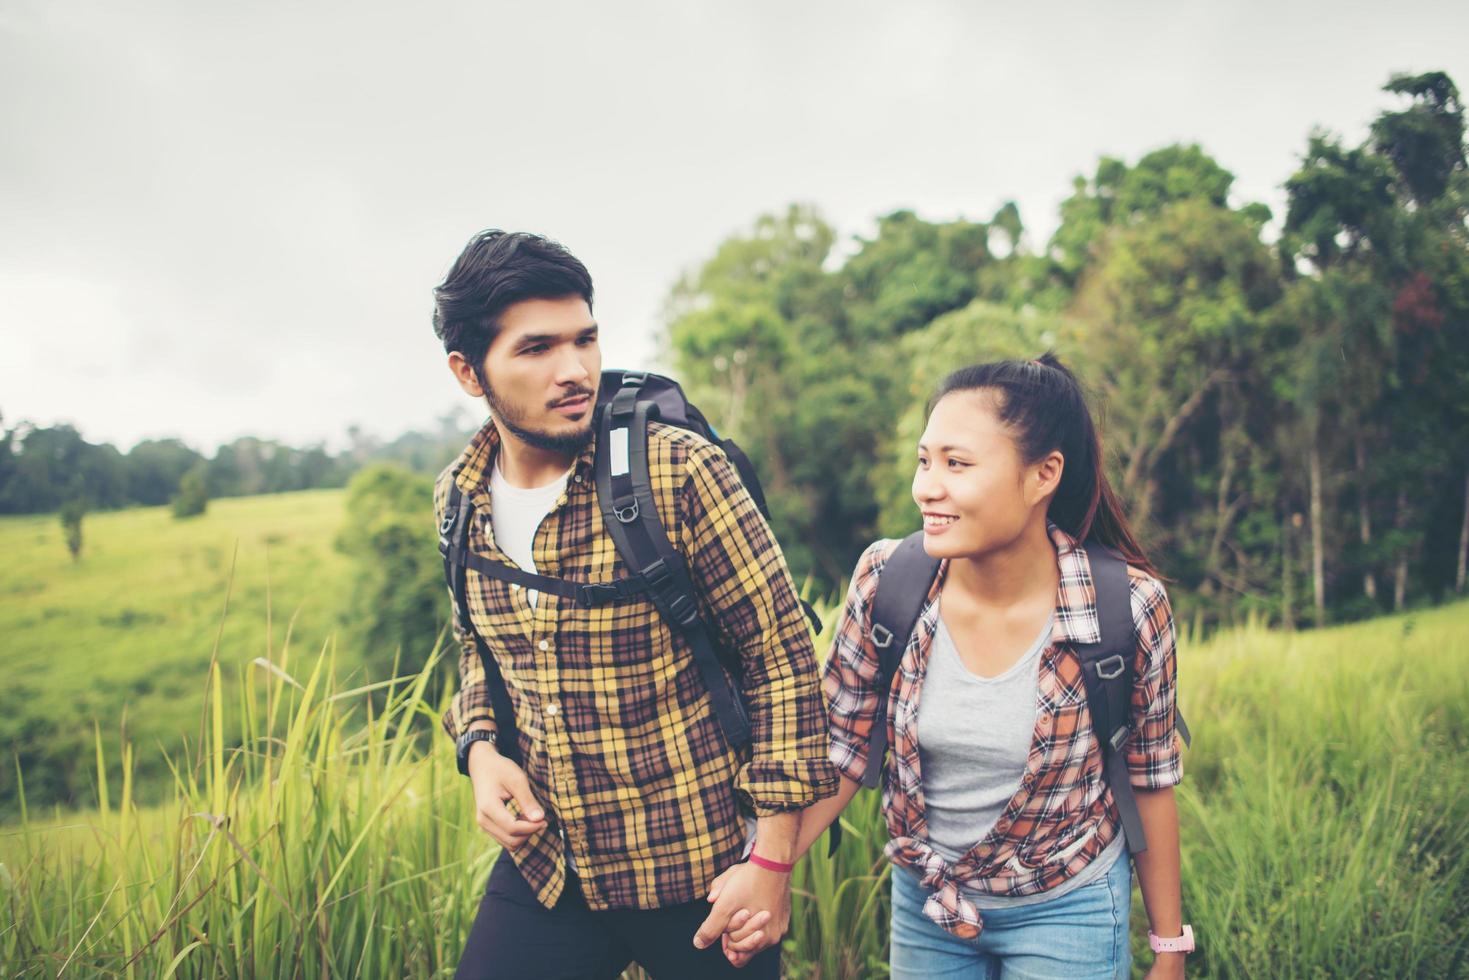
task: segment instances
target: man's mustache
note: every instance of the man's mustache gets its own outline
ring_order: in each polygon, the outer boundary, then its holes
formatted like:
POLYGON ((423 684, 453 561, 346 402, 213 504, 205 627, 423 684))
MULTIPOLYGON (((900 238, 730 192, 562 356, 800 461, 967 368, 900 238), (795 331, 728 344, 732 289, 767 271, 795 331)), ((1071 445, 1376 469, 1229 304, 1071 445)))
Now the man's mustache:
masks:
POLYGON ((570 402, 578 400, 582 398, 595 399, 596 393, 594 389, 579 389, 553 402, 548 404, 548 408, 554 409, 562 406, 570 402))

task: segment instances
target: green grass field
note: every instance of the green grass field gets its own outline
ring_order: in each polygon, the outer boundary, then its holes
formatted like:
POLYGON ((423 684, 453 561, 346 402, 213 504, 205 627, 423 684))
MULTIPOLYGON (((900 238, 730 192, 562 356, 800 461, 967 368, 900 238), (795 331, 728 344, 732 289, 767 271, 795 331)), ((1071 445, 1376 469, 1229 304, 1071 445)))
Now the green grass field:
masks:
MULTIPOLYGON (((0 831, 0 976, 338 977, 449 976, 495 854, 473 823, 467 783, 455 774, 448 741, 432 733, 447 695, 434 662, 393 689, 383 708, 357 685, 355 662, 345 650, 317 655, 331 618, 312 561, 328 561, 334 498, 310 493, 294 501, 238 501, 240 516, 218 505, 215 546, 242 538, 237 586, 215 674, 207 668, 228 561, 213 567, 189 538, 210 525, 179 526, 159 514, 151 532, 186 571, 170 573, 147 555, 146 512, 117 515, 121 529, 111 547, 98 519, 97 581, 107 583, 134 564, 172 588, 172 601, 143 597, 144 587, 114 589, 112 601, 140 613, 194 603, 198 620, 164 620, 183 640, 154 623, 124 659, 160 681, 134 704, 155 706, 165 672, 179 683, 167 709, 205 740, 177 764, 162 802, 139 806, 131 774, 160 754, 132 720, 122 749, 93 745, 87 724, 57 687, 93 674, 87 648, 57 631, 50 657, 29 646, 31 697, 84 736, 77 767, 91 767, 96 804, 78 813, 24 812, 0 831), (275 670, 239 668, 265 652, 264 536, 282 535, 270 548, 277 637, 283 633, 282 594, 304 608, 289 653, 272 642, 275 670), (271 524, 267 511, 280 502, 294 533, 271 524), (277 548, 294 568, 276 573, 277 548), (254 579, 246 551, 260 551, 254 579)), ((1469 977, 1469 626, 1469 602, 1340 628, 1289 635, 1254 627, 1180 645, 1182 701, 1196 732, 1181 792, 1185 915, 1200 935, 1191 977, 1469 977)), ((848 834, 836 857, 814 852, 801 863, 785 969, 789 978, 865 978, 885 975, 887 878, 876 793, 863 793, 845 815, 848 834)), ((44 586, 33 594, 39 629, 52 628, 39 609, 87 605, 73 582, 58 532, 52 540, 59 557, 20 566, 44 586)), ((16 638, 15 567, 7 563, 5 615, 16 638)), ((1136 976, 1145 964, 1141 902, 1134 897, 1136 976)), ((16 522, 4 534, 50 536, 50 527, 16 522)), ((108 630, 93 623, 92 644, 104 642, 108 630)), ((26 790, 42 773, 24 771, 26 790)))
POLYGON ((55 515, 0 519, 0 646, 6 677, 0 688, 0 744, 8 758, 0 770, 0 820, 16 816, 13 750, 24 764, 33 801, 89 806, 96 804, 92 723, 99 724, 109 759, 118 760, 122 729, 139 750, 138 787, 143 798, 156 798, 171 782, 157 747, 180 748, 183 733, 198 736, 203 678, 218 636, 227 689, 252 659, 281 644, 294 615, 296 648, 318 650, 335 627, 348 577, 348 561, 331 547, 342 520, 342 490, 328 490, 212 501, 205 516, 178 522, 164 507, 88 514, 80 562, 71 562, 55 515), (233 570, 229 617, 222 620, 227 587, 233 570), (267 631, 267 596, 273 616, 267 631))

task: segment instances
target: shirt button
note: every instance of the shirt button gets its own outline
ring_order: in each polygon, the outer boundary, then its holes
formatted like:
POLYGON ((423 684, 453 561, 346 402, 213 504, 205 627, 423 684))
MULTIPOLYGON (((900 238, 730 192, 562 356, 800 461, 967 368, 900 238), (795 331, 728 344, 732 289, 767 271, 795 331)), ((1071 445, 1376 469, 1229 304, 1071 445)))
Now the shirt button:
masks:
POLYGON ((1043 725, 1049 725, 1052 720, 1052 716, 1050 712, 1046 711, 1041 713, 1040 720, 1043 725))
POLYGON ((543 652, 550 650, 550 645, 549 641, 545 640, 541 640, 538 644, 538 649, 543 652))
POLYGON ((546 715, 555 716, 559 713, 559 708, 558 704, 553 702, 546 705, 545 709, 546 715))
POLYGON ((579 473, 575 474, 573 478, 574 482, 579 483, 583 482, 583 476, 579 473))

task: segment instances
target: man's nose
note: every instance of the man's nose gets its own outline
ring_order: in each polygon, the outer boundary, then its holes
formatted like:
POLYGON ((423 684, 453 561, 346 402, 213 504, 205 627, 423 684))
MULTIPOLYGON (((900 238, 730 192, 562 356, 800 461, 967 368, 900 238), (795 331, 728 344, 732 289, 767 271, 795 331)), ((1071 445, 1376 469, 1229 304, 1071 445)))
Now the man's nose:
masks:
POLYGON ((584 386, 590 376, 586 366, 573 348, 562 354, 558 360, 556 380, 558 384, 584 386))

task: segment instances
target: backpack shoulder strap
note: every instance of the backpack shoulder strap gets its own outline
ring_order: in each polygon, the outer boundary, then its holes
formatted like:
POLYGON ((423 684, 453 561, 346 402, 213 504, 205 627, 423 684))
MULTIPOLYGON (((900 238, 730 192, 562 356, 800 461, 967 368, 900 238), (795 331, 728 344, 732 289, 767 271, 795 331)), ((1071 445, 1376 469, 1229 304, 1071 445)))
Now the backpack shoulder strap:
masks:
POLYGON ((467 601, 466 566, 461 556, 468 553, 469 526, 473 508, 469 500, 451 478, 447 503, 439 528, 440 552, 443 557, 446 581, 460 625, 472 638, 481 661, 497 729, 496 748, 499 753, 519 765, 522 761, 513 705, 497 661, 473 624, 467 601))
POLYGON ((940 561, 929 556, 923 548, 923 531, 918 531, 904 538, 883 566, 870 614, 870 636, 879 657, 879 695, 878 712, 871 729, 867 764, 863 782, 866 787, 878 786, 887 746, 887 703, 898 667, 938 571, 940 561))
POLYGON ((601 408, 597 424, 595 474, 597 495, 605 526, 623 560, 646 589, 664 621, 682 633, 691 646, 694 662, 708 691, 726 741, 739 752, 751 742, 749 715, 741 694, 721 663, 708 629, 700 618, 693 582, 684 558, 674 548, 656 508, 648 462, 648 424, 659 417, 656 403, 638 399, 642 376, 628 373, 615 397, 601 408))
POLYGON ((1080 662, 1092 724, 1103 757, 1104 774, 1116 804, 1130 852, 1135 854, 1147 849, 1146 839, 1126 764, 1125 751, 1131 732, 1131 694, 1135 677, 1136 634, 1132 613, 1128 567, 1125 561, 1099 542, 1088 541, 1085 545, 1095 592, 1095 599, 1100 625, 1100 642, 1073 645, 1080 662))

